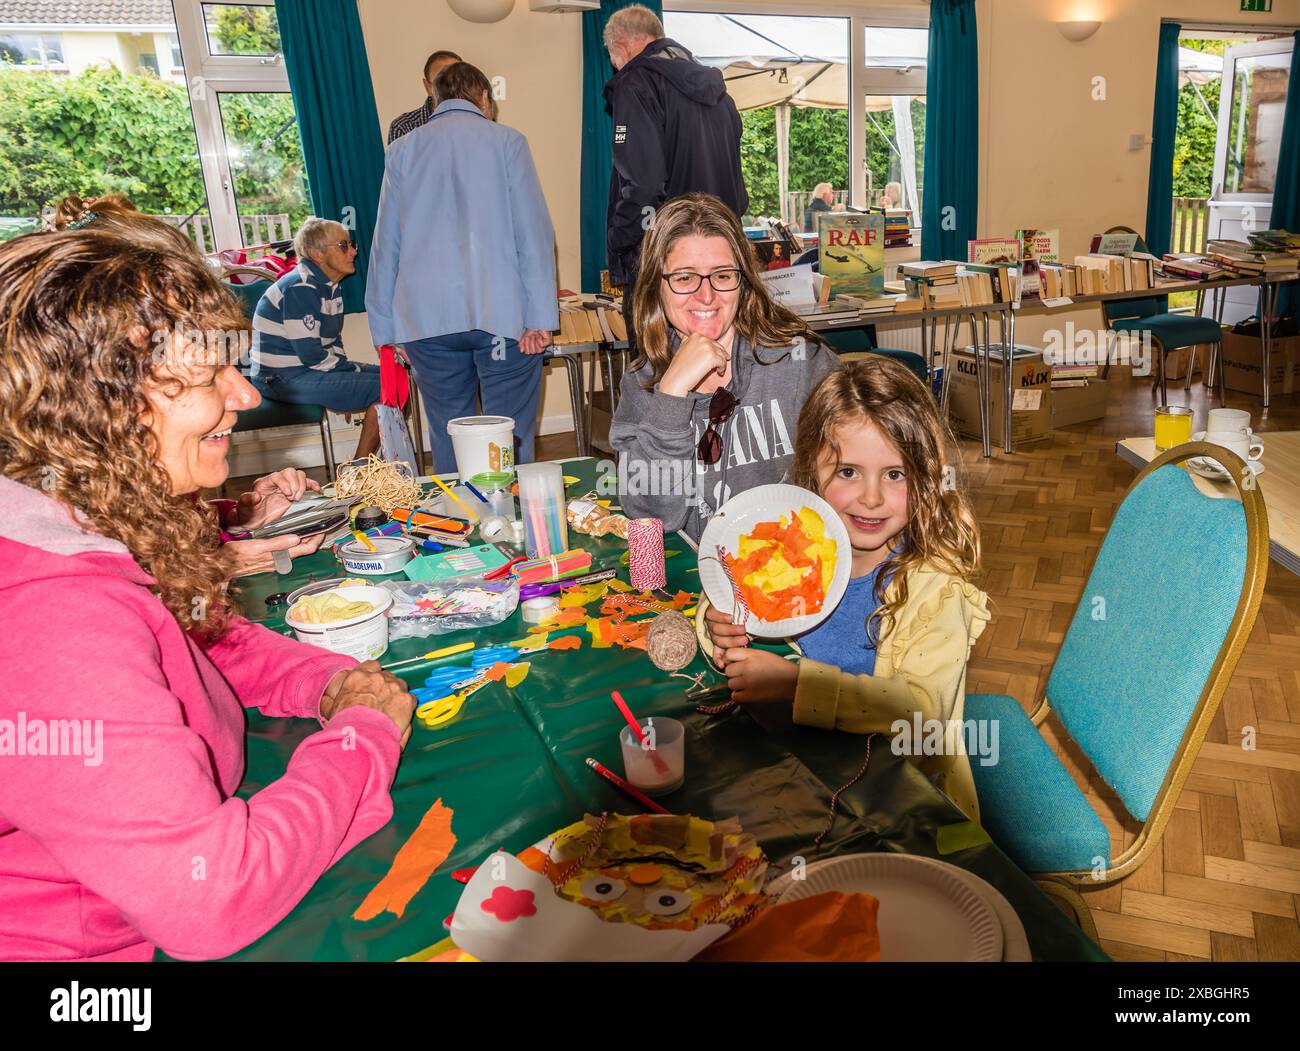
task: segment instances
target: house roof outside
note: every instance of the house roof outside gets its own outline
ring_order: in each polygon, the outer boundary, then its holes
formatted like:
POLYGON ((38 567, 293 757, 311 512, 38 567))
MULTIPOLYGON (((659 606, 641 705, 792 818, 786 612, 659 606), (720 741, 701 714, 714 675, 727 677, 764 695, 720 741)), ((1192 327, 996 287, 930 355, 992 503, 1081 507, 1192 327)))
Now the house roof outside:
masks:
POLYGON ((84 26, 133 28, 138 27, 173 27, 175 22, 171 0, 0 0, 0 25, 11 27, 24 25, 80 27, 84 26))

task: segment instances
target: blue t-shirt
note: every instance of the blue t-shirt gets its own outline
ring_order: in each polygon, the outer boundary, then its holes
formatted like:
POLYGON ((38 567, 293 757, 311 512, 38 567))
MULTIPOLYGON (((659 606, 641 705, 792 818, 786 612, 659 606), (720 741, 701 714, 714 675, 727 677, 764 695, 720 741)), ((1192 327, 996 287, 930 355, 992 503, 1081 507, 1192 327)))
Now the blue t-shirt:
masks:
POLYGON ((873 674, 877 650, 867 634, 866 626, 867 620, 879 605, 874 594, 875 582, 881 566, 866 575, 849 581, 844 597, 828 618, 815 628, 798 639, 804 655, 817 661, 835 666, 850 674, 873 674))

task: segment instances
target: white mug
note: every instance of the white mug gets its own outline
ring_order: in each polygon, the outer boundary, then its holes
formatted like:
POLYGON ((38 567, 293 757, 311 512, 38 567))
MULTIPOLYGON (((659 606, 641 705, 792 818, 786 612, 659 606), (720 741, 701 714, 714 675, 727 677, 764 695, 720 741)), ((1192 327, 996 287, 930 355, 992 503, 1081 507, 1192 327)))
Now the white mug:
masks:
POLYGON ((1237 432, 1247 437, 1251 436, 1251 417, 1249 412, 1244 410, 1227 408, 1215 408, 1208 411, 1206 432, 1215 434, 1237 432))
POLYGON ((1263 443, 1258 441, 1252 441, 1253 436, 1249 436, 1236 432, 1207 433, 1204 440, 1211 444, 1218 445, 1231 451, 1237 455, 1243 460, 1260 460, 1264 449, 1263 443))

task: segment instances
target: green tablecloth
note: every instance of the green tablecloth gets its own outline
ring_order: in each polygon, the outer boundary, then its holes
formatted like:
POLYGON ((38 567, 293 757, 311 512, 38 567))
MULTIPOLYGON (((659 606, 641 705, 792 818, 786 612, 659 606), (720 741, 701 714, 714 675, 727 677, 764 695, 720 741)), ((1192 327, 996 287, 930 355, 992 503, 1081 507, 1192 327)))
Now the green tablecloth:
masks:
MULTIPOLYGON (((937 830, 965 821, 954 805, 877 736, 867 774, 841 798, 839 816, 817 852, 812 842, 828 820, 830 794, 859 770, 865 738, 793 726, 787 706, 765 705, 714 716, 699 715, 684 696, 689 684, 656 669, 641 650, 593 649, 584 629, 582 649, 534 655, 528 678, 513 691, 494 683, 470 697, 457 720, 431 731, 416 723, 393 785, 394 819, 328 870, 289 916, 234 960, 397 960, 439 941, 462 888, 448 875, 456 868, 476 865, 498 846, 515 852, 592 811, 638 812, 636 806, 584 765, 588 755, 621 773, 617 734, 623 724, 608 694, 618 688, 638 715, 671 715, 687 724, 686 785, 662 800, 669 810, 712 819, 736 815, 776 863, 862 851, 891 850, 942 858, 976 873, 1001 891, 1021 915, 1035 959, 1106 959, 1103 953, 990 841, 940 855, 937 830), (437 798, 454 811, 455 851, 397 918, 388 912, 364 924, 351 915, 437 798)), ((247 774, 239 795, 247 796, 280 777, 295 746, 317 727, 304 720, 270 719, 250 711, 247 774)), ((327 551, 298 561, 292 575, 250 577, 241 587, 246 612, 285 632, 282 615, 266 616, 264 596, 342 572, 327 551)), ((668 537, 667 547, 682 552, 668 560, 669 589, 699 590, 693 552, 679 537, 668 537)), ((390 663, 461 639, 463 634, 395 641, 382 660, 390 663)), ((480 647, 520 638, 527 628, 518 614, 476 636, 480 647)), ((591 548, 596 560, 615 568, 625 544, 573 535, 573 543, 591 548)), ((588 491, 596 478, 596 460, 566 462, 565 472, 581 478, 569 495, 588 491)), ((421 685, 429 664, 405 675, 412 685, 421 685)), ((699 656, 689 672, 707 667, 699 656)))

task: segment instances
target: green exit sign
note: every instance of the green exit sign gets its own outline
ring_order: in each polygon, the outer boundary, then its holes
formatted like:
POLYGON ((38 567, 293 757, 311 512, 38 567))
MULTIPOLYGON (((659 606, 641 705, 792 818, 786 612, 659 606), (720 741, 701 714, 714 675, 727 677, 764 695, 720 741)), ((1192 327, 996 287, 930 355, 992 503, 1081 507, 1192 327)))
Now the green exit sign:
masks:
POLYGON ((1271 12, 1272 6, 1272 0, 1240 0, 1240 10, 1244 12, 1271 12))

